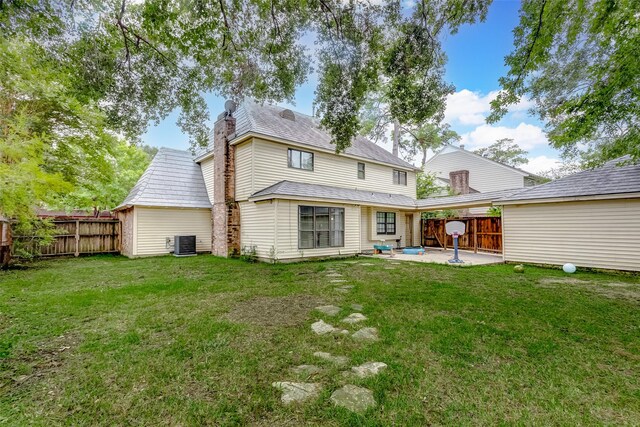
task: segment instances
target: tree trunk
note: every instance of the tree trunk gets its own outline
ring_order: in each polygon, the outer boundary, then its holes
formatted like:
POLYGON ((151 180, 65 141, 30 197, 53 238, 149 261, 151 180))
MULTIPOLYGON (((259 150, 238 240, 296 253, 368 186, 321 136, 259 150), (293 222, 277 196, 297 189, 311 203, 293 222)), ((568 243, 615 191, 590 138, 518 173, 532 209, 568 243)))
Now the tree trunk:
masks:
POLYGON ((427 153, 428 149, 426 147, 424 148, 423 149, 423 153, 421 165, 423 171, 424 171, 427 159, 427 153))
POLYGON ((392 152, 394 156, 398 157, 399 155, 399 142, 400 126, 398 120, 394 120, 393 137, 393 147, 392 152))

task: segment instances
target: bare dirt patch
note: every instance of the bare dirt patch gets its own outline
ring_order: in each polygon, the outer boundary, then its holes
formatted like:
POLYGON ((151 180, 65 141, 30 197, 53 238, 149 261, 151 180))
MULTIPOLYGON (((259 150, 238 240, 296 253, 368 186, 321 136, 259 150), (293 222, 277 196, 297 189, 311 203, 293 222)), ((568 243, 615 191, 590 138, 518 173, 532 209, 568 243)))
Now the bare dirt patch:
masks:
POLYGON ((295 296, 272 297, 260 297, 240 302, 233 307, 224 317, 232 322, 243 323, 268 327, 289 326, 296 326, 302 324, 308 319, 310 314, 316 306, 324 302, 320 297, 309 295, 293 295, 295 296))
POLYGON ((583 280, 575 278, 552 277, 548 278, 544 278, 539 281, 539 286, 548 288, 566 285, 576 287, 593 292, 605 297, 615 299, 624 299, 632 301, 640 302, 640 284, 621 282, 599 282, 583 280))

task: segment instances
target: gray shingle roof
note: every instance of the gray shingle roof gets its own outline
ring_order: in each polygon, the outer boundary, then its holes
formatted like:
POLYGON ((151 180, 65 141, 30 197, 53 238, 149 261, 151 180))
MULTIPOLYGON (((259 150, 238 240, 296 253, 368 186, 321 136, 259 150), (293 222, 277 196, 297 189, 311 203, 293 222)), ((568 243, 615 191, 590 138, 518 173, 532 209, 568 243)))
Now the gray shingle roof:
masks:
MULTIPOLYGON (((319 127, 319 122, 316 118, 295 112, 295 120, 283 118, 280 114, 285 108, 271 105, 260 105, 248 101, 240 105, 234 115, 236 119, 236 138, 251 132, 259 134, 278 138, 321 149, 334 151, 335 147, 331 142, 331 135, 319 127)), ((363 137, 357 137, 349 148, 345 149, 345 154, 410 169, 417 170, 415 166, 395 156, 380 146, 363 137)))
POLYGON ((305 197, 332 200, 342 200, 356 202, 415 208, 415 200, 410 197, 402 195, 344 188, 323 185, 294 182, 285 180, 268 187, 251 195, 250 199, 262 198, 272 196, 280 196, 305 197))
POLYGON ((156 155, 147 169, 138 181, 122 204, 115 209, 131 206, 154 206, 192 208, 211 208, 211 203, 208 197, 200 166, 193 161, 193 156, 190 152, 165 148, 161 148, 156 155))
POLYGON ((522 189, 518 188, 516 189, 512 189, 489 192, 481 193, 472 193, 464 195, 418 199, 415 204, 419 208, 445 208, 449 206, 464 207, 465 205, 484 204, 489 205, 493 201, 503 198, 520 191, 522 189))
POLYGON ((556 198, 607 195, 630 193, 640 193, 640 163, 620 165, 621 162, 630 160, 629 156, 610 161, 600 168, 584 171, 541 185, 521 191, 496 201, 498 203, 502 201, 530 200, 556 198))

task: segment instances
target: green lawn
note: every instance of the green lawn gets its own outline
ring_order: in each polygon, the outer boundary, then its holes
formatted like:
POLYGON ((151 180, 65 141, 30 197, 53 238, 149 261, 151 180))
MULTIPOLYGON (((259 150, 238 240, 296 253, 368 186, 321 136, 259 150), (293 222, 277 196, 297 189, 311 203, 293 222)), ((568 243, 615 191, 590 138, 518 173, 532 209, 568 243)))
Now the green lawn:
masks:
POLYGON ((528 267, 523 275, 506 265, 464 268, 403 262, 387 270, 388 261, 358 259, 358 265, 337 261, 271 265, 201 256, 190 258, 162 257, 136 260, 103 256, 41 262, 30 268, 0 273, 0 425, 296 425, 555 424, 640 424, 640 279, 631 276, 583 273, 568 276, 557 270, 528 267), (338 326, 354 302, 364 306, 365 325, 379 328, 381 340, 374 343, 357 342, 348 336, 316 336, 309 327, 318 318, 338 326), (379 406, 361 416, 333 406, 328 396, 347 381, 372 390, 379 406), (369 361, 384 361, 389 367, 374 379, 346 380, 339 370, 312 356, 316 350, 350 357, 353 365, 369 361), (272 381, 316 381, 325 387, 321 395, 310 403, 284 407, 272 381), (289 368, 302 364, 322 365, 326 370, 310 379, 296 377, 289 368), (326 269, 337 270, 354 288, 343 295, 326 276, 326 269), (334 318, 314 312, 313 306, 332 303, 344 309, 334 318))

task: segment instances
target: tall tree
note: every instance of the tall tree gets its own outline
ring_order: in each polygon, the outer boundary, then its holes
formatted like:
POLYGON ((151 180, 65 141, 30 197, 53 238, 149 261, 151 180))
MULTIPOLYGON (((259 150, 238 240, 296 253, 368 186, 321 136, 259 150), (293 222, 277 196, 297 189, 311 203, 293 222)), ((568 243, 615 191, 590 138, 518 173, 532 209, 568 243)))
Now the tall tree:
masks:
POLYGON ((514 31, 514 49, 505 59, 509 72, 499 80, 503 90, 493 102, 489 122, 497 122, 507 111, 508 107, 525 95, 535 101, 534 111, 545 123, 550 144, 568 156, 582 154, 590 163, 598 163, 626 154, 632 154, 636 159, 640 158, 640 49, 640 34, 638 20, 638 0, 571 0, 565 1, 543 0, 524 0, 521 5, 520 22, 514 31))
POLYGON ((510 166, 516 167, 528 163, 527 155, 528 153, 526 150, 522 149, 510 138, 499 139, 488 147, 475 150, 475 153, 490 159, 510 166))
POLYGON ((360 126, 358 114, 368 94, 381 90, 382 81, 391 113, 402 125, 417 124, 441 114, 448 85, 442 79, 445 60, 438 36, 446 32, 455 32, 460 25, 485 18, 490 0, 450 0, 424 1, 403 9, 397 1, 372 2, 329 0, 312 0, 308 2, 241 0, 167 2, 163 0, 131 1, 127 0, 79 1, 40 0, 0 2, 0 34, 6 38, 21 36, 40 46, 72 76, 70 89, 86 102, 93 102, 105 112, 108 126, 131 139, 141 134, 150 121, 158 121, 177 108, 182 112, 178 122, 194 144, 206 142, 208 113, 201 93, 211 92, 239 99, 246 96, 271 101, 291 100, 297 85, 305 81, 313 65, 319 74, 316 102, 322 123, 331 133, 338 152, 348 147, 360 126), (315 59, 310 57, 302 35, 314 35, 317 42, 315 59))
POLYGON ((428 122, 417 126, 404 128, 404 137, 401 142, 401 147, 408 159, 413 160, 416 155, 421 155, 421 160, 420 164, 423 170, 426 163, 429 150, 437 150, 443 146, 460 140, 460 136, 455 131, 451 130, 449 125, 445 123, 436 124, 428 122))
POLYGON ((46 243, 49 228, 35 217, 34 208, 40 205, 56 206, 61 197, 87 182, 102 182, 112 176, 113 170, 108 160, 115 145, 115 139, 105 128, 106 117, 96 105, 82 102, 70 88, 73 84, 71 77, 45 54, 42 48, 21 39, 8 40, 0 38, 0 215, 16 220, 15 235, 25 234, 37 237, 46 243))

